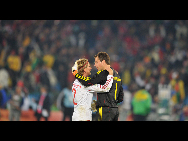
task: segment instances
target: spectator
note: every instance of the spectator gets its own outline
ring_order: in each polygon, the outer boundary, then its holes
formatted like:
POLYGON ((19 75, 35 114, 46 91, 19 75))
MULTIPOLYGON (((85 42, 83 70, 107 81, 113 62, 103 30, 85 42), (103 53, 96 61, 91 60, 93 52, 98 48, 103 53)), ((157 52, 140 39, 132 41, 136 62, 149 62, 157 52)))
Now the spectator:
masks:
POLYGON ((179 104, 183 103, 185 96, 184 82, 180 79, 179 73, 174 71, 172 74, 172 81, 171 79, 170 84, 172 88, 175 92, 176 93, 172 96, 172 100, 174 104, 179 104))
POLYGON ((23 89, 25 90, 25 95, 23 97, 23 104, 21 108, 22 111, 28 111, 31 105, 30 102, 28 90, 25 86, 23 89))
POLYGON ((23 99, 22 95, 24 95, 21 89, 22 88, 17 86, 14 93, 12 93, 11 98, 9 102, 10 103, 10 107, 9 120, 12 121, 18 121, 20 120, 21 112, 21 107, 23 103, 23 99))
POLYGON ((134 94, 132 102, 132 104, 133 120, 136 121, 146 121, 147 117, 150 112, 152 101, 150 94, 144 89, 143 88, 139 90, 134 94))
POLYGON ((72 116, 74 109, 73 99, 72 90, 72 85, 70 82, 68 85, 68 88, 64 88, 59 95, 57 99, 57 104, 59 109, 61 109, 63 114, 63 118, 62 121, 65 121, 65 117, 66 118, 68 117, 71 122, 72 120, 72 116))
POLYGON ((35 115, 37 119, 37 121, 41 121, 40 120, 42 116, 45 120, 46 121, 48 121, 49 115, 50 117, 50 112, 51 104, 50 97, 47 90, 46 86, 42 86, 40 89, 40 97, 38 102, 37 103, 37 110, 35 111, 35 115))
POLYGON ((182 121, 187 121, 188 119, 188 105, 185 105, 183 108, 182 112, 181 112, 179 120, 182 121))
POLYGON ((10 80, 9 75, 9 74, 7 70, 0 65, 0 85, 4 88, 8 88, 9 84, 9 78, 10 80))
POLYGON ((188 96, 188 78, 187 80, 188 76, 188 69, 184 68, 183 67, 182 72, 180 80, 181 78, 184 84, 185 92, 185 96, 188 96))
POLYGON ((49 52, 45 54, 43 58, 43 60, 47 68, 52 68, 54 64, 55 60, 54 56, 53 55, 52 56, 49 52))
POLYGON ((22 77, 24 85, 29 91, 30 92, 34 92, 35 88, 35 82, 36 84, 35 79, 35 78, 32 72, 32 70, 30 62, 25 62, 24 67, 22 71, 22 77))
POLYGON ((123 85, 129 85, 131 81, 131 74, 130 70, 126 68, 124 72, 123 73, 122 81, 123 85))
POLYGON ((156 79, 152 77, 151 77, 147 79, 147 83, 145 87, 145 88, 151 95, 153 102, 155 97, 158 93, 158 90, 157 92, 158 86, 158 82, 156 82, 156 79))
POLYGON ((182 20, 179 20, 177 24, 175 25, 176 33, 176 38, 178 39, 182 36, 187 37, 188 30, 186 26, 185 25, 182 20))
POLYGON ((64 88, 67 87, 67 78, 66 80, 67 76, 67 71, 65 70, 65 66, 61 64, 60 64, 58 68, 57 74, 57 78, 59 83, 61 87, 62 90, 64 88))
POLYGON ((48 87, 49 91, 51 91, 51 87, 49 78, 47 68, 45 64, 44 65, 43 63, 42 68, 40 72, 40 81, 41 85, 44 85, 48 87))
POLYGON ((55 74, 53 70, 54 69, 48 68, 47 69, 47 75, 49 79, 50 84, 50 88, 55 88, 55 87, 57 84, 57 79, 55 74))
POLYGON ((126 121, 127 119, 127 118, 131 112, 131 106, 132 94, 131 94, 129 90, 128 92, 128 87, 126 85, 122 85, 123 87, 124 96, 124 100, 119 106, 119 113, 120 113, 119 117, 119 121, 126 121))
POLYGON ((6 106, 8 99, 6 90, 0 85, 0 108, 6 109, 6 106))
POLYGON ((175 103, 173 104, 178 104, 182 103, 185 97, 185 94, 184 83, 180 78, 180 76, 178 72, 174 71, 172 74, 172 81, 171 79, 170 84, 172 88, 175 92, 175 95, 172 96, 172 101, 175 103))
MULTIPOLYGON (((5 56, 6 56, 6 52, 7 50, 1 46, 0 46, 1 49, 0 49, 0 66, 5 66, 5 56)), ((0 37, 1 39, 2 37, 0 37)), ((2 36, 2 35, 1 35, 2 36)))
POLYGON ((16 84, 19 72, 21 68, 21 60, 19 56, 17 56, 15 51, 11 51, 11 54, 8 56, 7 61, 8 64, 10 77, 12 78, 12 86, 14 87, 16 84))

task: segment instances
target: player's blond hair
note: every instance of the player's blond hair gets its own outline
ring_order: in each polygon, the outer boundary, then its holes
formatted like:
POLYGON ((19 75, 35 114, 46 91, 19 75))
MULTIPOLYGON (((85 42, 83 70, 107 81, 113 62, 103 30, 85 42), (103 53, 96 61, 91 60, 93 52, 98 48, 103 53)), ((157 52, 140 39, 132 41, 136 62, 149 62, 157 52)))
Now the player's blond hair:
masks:
POLYGON ((78 71, 78 74, 83 75, 85 67, 86 69, 88 65, 88 59, 83 58, 76 61, 77 63, 77 65, 78 69, 77 67, 78 71))

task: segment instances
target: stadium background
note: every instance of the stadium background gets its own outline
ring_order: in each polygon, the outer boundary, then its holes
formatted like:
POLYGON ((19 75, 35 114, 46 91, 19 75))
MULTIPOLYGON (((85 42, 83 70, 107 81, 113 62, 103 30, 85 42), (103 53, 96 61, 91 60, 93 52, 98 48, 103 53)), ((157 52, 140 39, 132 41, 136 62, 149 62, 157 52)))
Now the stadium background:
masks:
MULTIPOLYGON (((27 89, 30 102, 30 110, 22 111, 21 120, 35 120, 32 108, 35 106, 32 99, 37 99, 39 95, 39 89, 40 85, 47 85, 48 87, 52 103, 51 108, 51 115, 49 120, 62 120, 63 113, 57 107, 57 99, 62 89, 66 88, 73 83, 74 77, 71 72, 71 68, 76 60, 83 57, 88 59, 92 66, 92 74, 96 73, 96 69, 94 66, 94 55, 101 51, 107 52, 111 59, 111 65, 120 75, 122 79, 125 92, 130 92, 132 97, 139 88, 138 86, 144 85, 152 97, 152 107, 151 114, 152 120, 157 120, 158 113, 156 109, 160 106, 160 100, 158 96, 159 90, 158 88, 159 84, 168 84, 172 86, 169 99, 167 99, 167 103, 173 102, 172 112, 173 120, 186 120, 187 113, 188 75, 188 20, 0 20, 0 73, 5 70, 9 75, 8 79, 1 74, 0 81, 1 89, 6 89, 6 104, 0 108, 1 115, 0 120, 8 120, 8 113, 9 97, 17 85, 27 89)), ((122 120, 131 120, 131 117, 126 115, 128 118, 122 120)), ((122 107, 123 103, 118 106, 122 107)), ((170 108, 168 106, 164 108, 170 108)))

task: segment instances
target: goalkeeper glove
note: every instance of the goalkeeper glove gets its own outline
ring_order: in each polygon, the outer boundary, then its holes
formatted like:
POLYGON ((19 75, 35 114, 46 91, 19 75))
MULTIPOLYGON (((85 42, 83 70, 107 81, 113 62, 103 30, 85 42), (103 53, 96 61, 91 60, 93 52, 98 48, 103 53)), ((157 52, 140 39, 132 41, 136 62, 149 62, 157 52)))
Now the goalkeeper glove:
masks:
POLYGON ((75 62, 74 66, 72 68, 72 72, 75 77, 76 73, 78 73, 77 66, 77 62, 75 62))
POLYGON ((98 101, 94 100, 93 99, 93 103, 91 105, 91 110, 92 108, 93 112, 96 112, 97 111, 96 106, 96 102, 98 101))

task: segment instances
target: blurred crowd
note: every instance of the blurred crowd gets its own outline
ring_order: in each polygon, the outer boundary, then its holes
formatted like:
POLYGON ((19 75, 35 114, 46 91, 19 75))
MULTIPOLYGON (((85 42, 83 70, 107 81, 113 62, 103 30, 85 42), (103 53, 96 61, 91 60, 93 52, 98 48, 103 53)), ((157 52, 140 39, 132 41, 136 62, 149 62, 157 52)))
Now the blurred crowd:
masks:
MULTIPOLYGON (((130 96, 125 95, 129 100, 124 99, 125 102, 120 104, 120 110, 128 108, 131 112, 131 106, 130 102, 133 97, 135 92, 141 87, 145 87, 151 96, 153 105, 159 102, 158 94, 159 90, 159 85, 171 85, 171 93, 170 100, 174 106, 180 104, 182 111, 181 115, 188 112, 186 106, 187 102, 188 88, 188 21, 186 20, 0 20, 0 79, 1 99, 16 89, 16 87, 21 87, 24 95, 30 95, 36 92, 40 92, 40 87, 45 85, 52 98, 52 103, 56 105, 57 99, 61 91, 67 88, 74 82, 74 77, 71 72, 71 68, 76 60, 83 57, 88 59, 92 67, 92 75, 98 70, 94 67, 94 55, 101 51, 107 52, 110 57, 111 65, 120 75, 122 79, 124 90, 128 92, 130 96)), ((8 97, 1 101, 1 107, 7 108, 5 103, 12 97, 8 97)), ((181 116, 181 119, 186 119, 181 116)))

